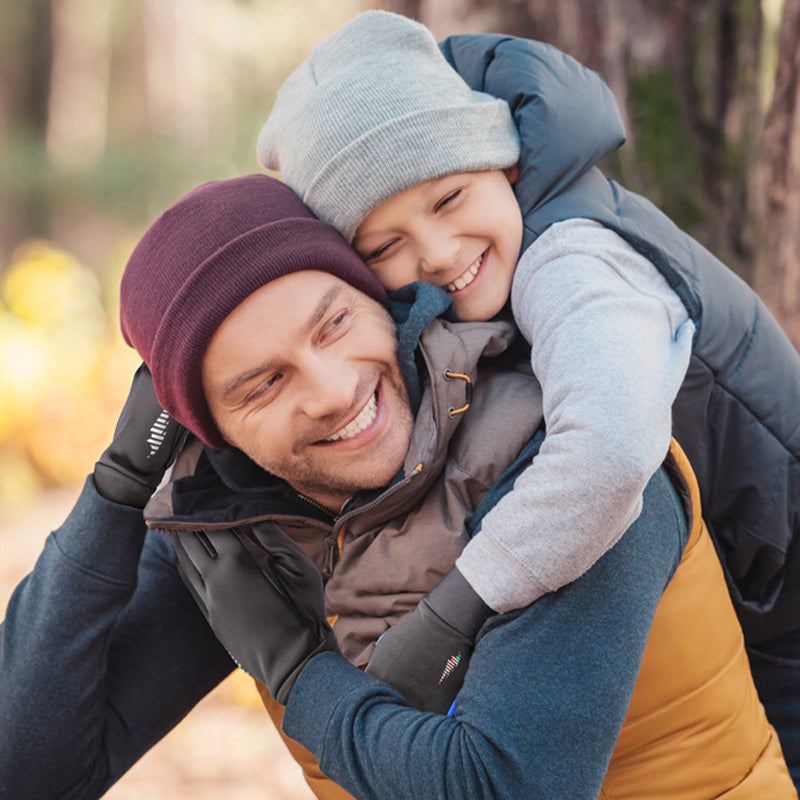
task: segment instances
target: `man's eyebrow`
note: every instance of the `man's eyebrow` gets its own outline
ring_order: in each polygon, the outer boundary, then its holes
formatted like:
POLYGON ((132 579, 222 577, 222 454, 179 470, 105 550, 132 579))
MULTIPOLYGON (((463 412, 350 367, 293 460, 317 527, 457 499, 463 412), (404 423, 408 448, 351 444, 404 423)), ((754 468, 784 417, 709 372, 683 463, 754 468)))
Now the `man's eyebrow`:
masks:
MULTIPOLYGON (((261 375, 277 369, 279 362, 273 358, 232 378, 221 387, 222 398, 226 399, 236 392, 239 388, 261 375)), ((308 336, 319 323, 337 297, 344 289, 344 285, 338 284, 329 289, 322 297, 311 315, 301 329, 300 336, 308 336)))
POLYGON ((302 330, 302 335, 309 335, 322 319, 338 296, 346 288, 342 282, 338 282, 327 291, 325 292, 313 313, 302 330))
POLYGON ((262 364, 232 378, 221 387, 221 392, 222 398, 226 400, 244 385, 263 374, 267 373, 273 370, 277 362, 271 360, 262 364))

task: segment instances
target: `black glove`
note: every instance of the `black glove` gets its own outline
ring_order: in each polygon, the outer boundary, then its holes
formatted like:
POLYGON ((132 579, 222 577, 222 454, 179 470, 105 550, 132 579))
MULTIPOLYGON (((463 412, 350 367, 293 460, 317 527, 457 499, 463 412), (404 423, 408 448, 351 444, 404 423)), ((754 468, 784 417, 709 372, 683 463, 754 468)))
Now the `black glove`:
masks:
POLYGON ((107 499, 121 504, 143 508, 161 480, 166 470, 178 454, 189 433, 165 411, 157 400, 150 371, 143 363, 135 373, 129 394, 118 420, 112 442, 96 463, 93 475, 95 486, 100 494, 107 499))
POLYGON ((474 646, 475 637, 486 620, 494 614, 455 567, 449 574, 421 600, 417 607, 390 629, 379 639, 366 669, 367 673, 393 687, 418 709, 443 714, 447 712, 461 687, 474 646))
POLYGON ((298 675, 313 656, 324 651, 340 652, 334 634, 326 620, 322 578, 317 568, 299 547, 272 523, 258 523, 252 533, 240 529, 198 532, 171 531, 168 535, 175 548, 182 576, 217 637, 238 665, 250 675, 265 684, 278 702, 286 704, 298 675))

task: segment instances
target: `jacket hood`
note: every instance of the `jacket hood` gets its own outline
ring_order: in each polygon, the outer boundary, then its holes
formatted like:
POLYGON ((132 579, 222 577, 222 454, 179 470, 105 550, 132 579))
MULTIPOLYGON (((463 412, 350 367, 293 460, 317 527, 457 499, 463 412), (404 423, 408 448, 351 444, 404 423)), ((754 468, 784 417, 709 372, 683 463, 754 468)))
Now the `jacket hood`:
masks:
MULTIPOLYGON (((625 140, 625 128, 615 97, 600 75, 581 64, 570 56, 547 44, 507 36, 459 35, 444 40, 439 46, 446 58, 473 89, 507 100, 521 139, 520 175, 515 187, 518 201, 524 216, 557 195, 596 165, 600 159, 623 144, 625 140)), ((525 248, 531 242, 526 230, 525 248)))

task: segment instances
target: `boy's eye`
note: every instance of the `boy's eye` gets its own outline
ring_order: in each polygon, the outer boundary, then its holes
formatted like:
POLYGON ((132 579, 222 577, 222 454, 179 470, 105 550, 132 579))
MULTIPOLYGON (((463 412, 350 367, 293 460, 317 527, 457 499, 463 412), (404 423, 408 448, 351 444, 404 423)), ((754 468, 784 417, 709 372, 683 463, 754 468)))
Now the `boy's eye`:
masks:
POLYGON ((391 240, 375 249, 368 254, 362 256, 366 264, 378 260, 386 254, 395 243, 396 240, 391 240))
POLYGON ((437 212, 447 205, 449 203, 457 198, 461 193, 462 189, 457 189, 451 192, 450 192, 443 197, 435 204, 434 208, 434 212, 437 212))

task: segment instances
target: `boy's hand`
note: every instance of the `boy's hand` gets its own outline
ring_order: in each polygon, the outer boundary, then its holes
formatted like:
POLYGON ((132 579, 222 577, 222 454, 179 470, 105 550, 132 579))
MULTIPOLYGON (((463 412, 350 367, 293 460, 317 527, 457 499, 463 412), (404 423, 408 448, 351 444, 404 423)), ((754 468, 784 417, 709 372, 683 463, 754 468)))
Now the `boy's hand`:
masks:
POLYGON ((312 656, 325 651, 340 652, 332 630, 326 621, 322 579, 316 567, 300 548, 272 523, 258 523, 252 533, 240 529, 198 532, 173 531, 168 534, 176 550, 180 572, 217 637, 241 669, 267 686, 277 701, 285 705, 298 676, 312 656))
POLYGON ((483 623, 494 613, 473 590, 455 567, 432 591, 421 600, 417 607, 381 637, 366 669, 368 674, 391 685, 419 710, 446 714, 461 687, 474 646, 474 639, 483 623))
POLYGON ((135 373, 129 394, 118 421, 112 442, 96 463, 93 476, 96 488, 103 497, 114 502, 139 508, 143 508, 161 480, 166 470, 178 454, 189 432, 165 412, 156 398, 151 375, 146 365, 142 364, 135 373))

